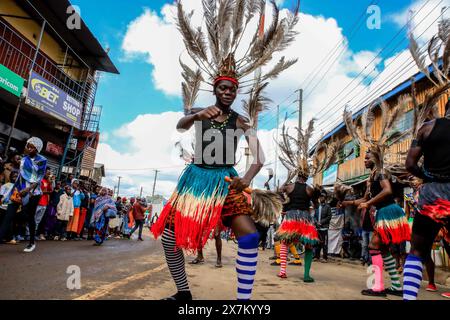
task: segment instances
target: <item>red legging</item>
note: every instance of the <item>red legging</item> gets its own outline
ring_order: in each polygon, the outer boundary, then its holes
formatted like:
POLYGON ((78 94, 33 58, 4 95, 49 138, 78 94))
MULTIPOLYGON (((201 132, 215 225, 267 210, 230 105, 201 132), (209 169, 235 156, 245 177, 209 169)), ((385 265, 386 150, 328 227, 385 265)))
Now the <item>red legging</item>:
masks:
POLYGON ((86 217, 87 211, 87 209, 85 208, 81 208, 80 211, 80 216, 78 221, 77 234, 80 235, 83 230, 86 217))

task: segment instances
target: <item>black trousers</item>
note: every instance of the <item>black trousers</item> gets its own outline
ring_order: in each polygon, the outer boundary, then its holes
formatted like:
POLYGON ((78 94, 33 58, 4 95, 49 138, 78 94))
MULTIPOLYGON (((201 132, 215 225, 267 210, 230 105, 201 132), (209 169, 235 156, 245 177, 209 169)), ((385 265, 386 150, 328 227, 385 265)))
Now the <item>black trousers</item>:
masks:
POLYGON ((12 238, 12 234, 13 224, 14 218, 19 207, 19 205, 14 203, 12 203, 7 206, 7 209, 8 210, 4 211, 4 215, 0 228, 0 241, 4 240, 3 239, 7 240, 11 240, 12 238))
POLYGON ((318 230, 319 239, 320 241, 319 242, 315 247, 315 258, 319 259, 321 251, 323 250, 323 257, 326 261, 327 257, 328 251, 328 230, 318 230))
POLYGON ((131 230, 130 237, 139 227, 139 239, 142 238, 142 232, 144 224, 144 220, 135 220, 135 225, 133 229, 131 230))
POLYGON ((264 250, 266 248, 267 236, 269 228, 270 227, 266 227, 258 223, 256 224, 255 224, 258 234, 259 232, 260 239, 259 246, 263 246, 262 247, 264 250))
POLYGON ((55 231, 56 229, 56 235, 60 237, 61 238, 66 238, 67 234, 66 229, 69 221, 57 220, 56 225, 55 231))
POLYGON ((29 243, 34 245, 35 241, 36 227, 35 219, 35 215, 38 204, 41 196, 39 195, 37 196, 31 196, 29 201, 27 205, 23 207, 23 212, 27 218, 30 235, 30 238, 29 243))

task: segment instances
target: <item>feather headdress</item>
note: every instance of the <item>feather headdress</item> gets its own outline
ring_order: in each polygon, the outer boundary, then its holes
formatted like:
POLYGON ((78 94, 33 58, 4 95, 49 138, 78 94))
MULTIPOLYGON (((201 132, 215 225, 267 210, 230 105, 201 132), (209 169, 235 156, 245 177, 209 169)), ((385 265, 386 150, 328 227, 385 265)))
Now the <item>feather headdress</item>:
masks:
POLYGON ((450 69, 450 19, 442 17, 438 25, 438 33, 429 40, 426 50, 421 50, 412 32, 411 23, 409 23, 409 34, 410 44, 409 49, 419 70, 433 83, 435 88, 433 92, 426 94, 423 102, 419 103, 416 92, 415 84, 413 80, 411 94, 414 107, 414 120, 412 133, 415 138, 419 130, 425 122, 439 117, 437 103, 442 96, 450 89, 450 79, 449 75, 450 69), (428 63, 426 62, 428 58, 431 62, 431 73, 428 63))
POLYGON ((409 136, 411 134, 411 130, 400 132, 394 128, 399 118, 404 112, 409 102, 409 97, 403 95, 394 107, 390 109, 385 101, 374 102, 367 108, 360 119, 361 125, 357 126, 357 120, 353 120, 352 112, 344 110, 344 120, 348 133, 360 147, 364 147, 370 152, 373 157, 377 171, 386 175, 400 177, 408 174, 404 166, 406 154, 391 152, 390 146, 409 136), (372 131, 375 120, 375 109, 378 104, 381 110, 381 134, 379 138, 375 138, 372 131))
POLYGON ((189 113, 197 97, 202 82, 213 85, 220 80, 228 80, 233 82, 237 85, 246 83, 242 87, 247 86, 262 90, 266 85, 267 80, 276 78, 279 74, 297 62, 297 59, 286 60, 283 56, 272 69, 261 75, 257 79, 243 80, 248 76, 271 61, 274 53, 282 51, 292 43, 297 33, 294 29, 298 21, 299 0, 294 12, 288 12, 286 18, 280 19, 280 13, 275 1, 271 1, 273 16, 272 23, 262 35, 261 30, 264 19, 264 11, 265 1, 261 0, 202 0, 205 28, 191 26, 192 13, 186 13, 181 0, 177 0, 177 25, 188 53, 197 66, 197 70, 192 69, 181 61, 183 82, 182 90, 185 113, 189 113), (245 52, 241 58, 236 58, 237 50, 240 46, 244 35, 254 17, 259 17, 257 28, 245 52), (260 83, 257 87, 254 82, 260 83))
POLYGON ((297 176, 301 176, 307 178, 327 170, 330 166, 339 161, 340 150, 342 149, 343 143, 337 140, 326 143, 320 140, 311 155, 310 150, 310 140, 313 134, 315 118, 308 123, 307 129, 303 130, 296 128, 297 133, 297 137, 290 135, 286 126, 286 120, 284 123, 282 129, 281 139, 278 143, 280 150, 280 162, 284 165, 288 172, 287 183, 291 181, 297 176))
POLYGON ((348 193, 352 191, 353 189, 352 187, 344 184, 340 182, 336 182, 334 186, 334 196, 340 201, 344 201, 348 193))

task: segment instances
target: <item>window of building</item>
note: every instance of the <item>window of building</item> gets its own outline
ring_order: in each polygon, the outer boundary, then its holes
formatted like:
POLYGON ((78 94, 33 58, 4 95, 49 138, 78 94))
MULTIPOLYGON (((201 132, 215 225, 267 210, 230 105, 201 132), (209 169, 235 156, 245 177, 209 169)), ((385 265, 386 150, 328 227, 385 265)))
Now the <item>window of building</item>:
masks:
POLYGON ((398 121, 394 129, 394 130, 399 132, 403 132, 409 129, 413 126, 414 119, 414 115, 413 110, 410 110, 402 115, 398 121))
POLYGON ((343 149, 341 150, 340 155, 341 163, 358 158, 360 154, 360 147, 352 140, 344 145, 343 149), (346 157, 344 156, 349 155, 346 157))
MULTIPOLYGON (((392 134, 396 132, 404 132, 412 128, 412 127, 414 123, 414 114, 413 110, 410 110, 402 115, 397 122, 392 132, 390 133, 392 134)), ((407 138, 408 137, 406 137, 399 141, 399 142, 407 138)))

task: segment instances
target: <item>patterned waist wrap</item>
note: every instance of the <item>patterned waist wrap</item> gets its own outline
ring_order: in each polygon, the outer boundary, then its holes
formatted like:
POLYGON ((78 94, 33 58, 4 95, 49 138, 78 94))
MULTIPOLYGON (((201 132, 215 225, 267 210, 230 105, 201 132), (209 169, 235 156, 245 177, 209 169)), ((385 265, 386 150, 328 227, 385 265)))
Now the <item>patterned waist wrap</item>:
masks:
POLYGON ((238 193, 228 188, 229 184, 224 179, 226 176, 235 177, 239 175, 233 167, 201 167, 190 163, 184 171, 179 180, 177 187, 155 223, 150 229, 156 239, 161 236, 165 228, 175 229, 176 241, 177 247, 194 251, 204 246, 213 230, 222 223, 229 228, 232 216, 245 214, 252 215, 252 210, 247 198, 242 193, 238 193))
POLYGON ((313 220, 309 211, 305 210, 289 210, 286 214, 283 221, 280 226, 276 234, 276 239, 287 243, 300 242, 306 245, 307 244, 311 244, 313 245, 319 243, 319 238, 317 230, 314 225, 313 220))
POLYGON ((405 214, 403 210, 399 205, 395 204, 391 204, 382 208, 377 211, 375 219, 375 223, 374 228, 376 233, 381 237, 381 241, 385 244, 399 244, 405 241, 410 241, 411 235, 411 227, 408 222, 405 214))
POLYGON ((419 199, 418 203, 419 207, 418 209, 419 213, 429 217, 436 222, 441 223, 446 223, 450 217, 450 182, 441 183, 439 182, 430 182, 422 185, 419 192, 419 199))

